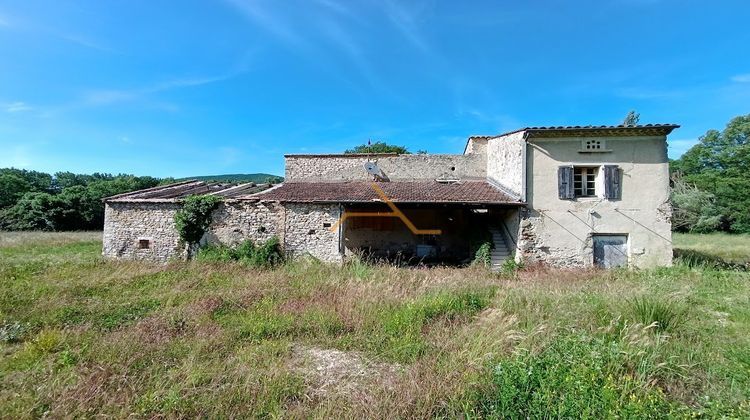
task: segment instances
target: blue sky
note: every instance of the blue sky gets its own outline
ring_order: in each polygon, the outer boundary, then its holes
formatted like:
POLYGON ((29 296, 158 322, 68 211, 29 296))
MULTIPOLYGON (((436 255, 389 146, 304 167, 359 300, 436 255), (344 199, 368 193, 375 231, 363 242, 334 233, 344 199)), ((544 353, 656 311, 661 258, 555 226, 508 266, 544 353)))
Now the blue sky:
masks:
POLYGON ((0 0, 0 165, 48 171, 105 172, 177 177, 205 174, 264 172, 283 174, 283 154, 338 152, 373 138, 438 153, 460 153, 468 134, 495 134, 527 125, 618 124, 631 108, 641 113, 641 123, 678 123, 683 126, 670 137, 670 156, 677 157, 709 128, 721 129, 731 117, 750 112, 750 3, 745 0, 701 1, 679 0, 514 1, 374 1, 330 0, 286 1, 206 0, 157 1, 138 0, 78 1, 0 0))

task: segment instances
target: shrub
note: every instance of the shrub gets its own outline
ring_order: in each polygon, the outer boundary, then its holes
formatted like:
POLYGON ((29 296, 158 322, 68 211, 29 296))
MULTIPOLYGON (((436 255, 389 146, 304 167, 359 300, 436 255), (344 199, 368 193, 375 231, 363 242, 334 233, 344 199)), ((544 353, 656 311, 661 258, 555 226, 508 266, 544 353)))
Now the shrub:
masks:
POLYGON ((227 262, 235 260, 234 256, 235 256, 233 249, 225 245, 220 244, 216 245, 207 245, 200 248, 196 256, 196 260, 210 262, 227 262))
POLYGON ((252 252, 251 265, 258 267, 273 267, 283 262, 283 254, 280 242, 277 237, 272 237, 263 243, 260 247, 254 248, 246 248, 240 247, 240 250, 246 252, 252 252))
POLYGON ((491 264, 491 258, 492 242, 483 242, 478 248, 475 254, 472 264, 476 265, 480 265, 486 268, 489 268, 491 264))
POLYGON ((238 246, 234 248, 221 244, 204 246, 198 252, 196 259, 200 261, 217 262, 222 262, 237 261, 253 267, 273 267, 283 263, 283 253, 280 242, 277 237, 272 237, 258 247, 250 240, 246 240, 238 246))
POLYGON ((686 309, 680 304, 674 301, 667 301, 649 297, 643 297, 639 298, 635 298, 629 303, 634 316, 637 321, 645 325, 654 325, 657 331, 674 331, 685 321, 686 315, 686 309))
POLYGON ((683 180, 681 176, 675 174, 672 178, 673 187, 671 197, 673 208, 672 222, 674 230, 696 233, 705 233, 718 230, 722 222, 722 217, 720 211, 715 204, 716 199, 715 195, 699 189, 693 185, 689 184, 683 180))
POLYGON ((212 213, 218 206, 222 200, 219 196, 203 195, 193 195, 185 198, 181 208, 176 213, 174 218, 176 229, 182 242, 188 245, 193 245, 199 242, 210 225, 212 213))
POLYGON ((501 267, 501 272, 505 274, 511 275, 524 268, 524 263, 516 262, 514 258, 510 257, 504 261, 501 267))

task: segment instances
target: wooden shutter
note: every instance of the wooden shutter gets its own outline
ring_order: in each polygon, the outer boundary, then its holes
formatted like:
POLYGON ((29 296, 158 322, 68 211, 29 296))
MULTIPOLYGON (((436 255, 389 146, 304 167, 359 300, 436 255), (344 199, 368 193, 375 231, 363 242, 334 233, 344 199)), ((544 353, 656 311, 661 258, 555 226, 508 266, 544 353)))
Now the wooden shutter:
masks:
POLYGON ((572 166, 562 166, 558 168, 558 185, 559 197, 560 199, 569 200, 574 198, 574 184, 573 180, 574 176, 574 171, 572 166))
POLYGON ((606 199, 611 199, 616 200, 621 198, 621 172, 619 167, 615 165, 604 165, 604 177, 605 193, 604 195, 606 199))

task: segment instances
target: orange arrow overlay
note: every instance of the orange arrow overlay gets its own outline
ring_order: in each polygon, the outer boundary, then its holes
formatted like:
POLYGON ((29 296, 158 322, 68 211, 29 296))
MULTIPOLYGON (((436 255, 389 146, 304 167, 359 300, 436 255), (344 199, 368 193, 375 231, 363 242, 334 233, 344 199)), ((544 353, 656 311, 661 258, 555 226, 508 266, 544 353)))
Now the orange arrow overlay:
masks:
POLYGON ((371 186, 376 193, 384 203, 386 203, 391 210, 391 212, 351 212, 345 211, 336 223, 330 228, 332 232, 335 232, 341 224, 345 222, 348 218, 359 217, 395 217, 400 219, 409 229, 414 235, 441 235, 442 231, 439 229, 418 229, 398 207, 389 199, 377 183, 372 182, 371 186))

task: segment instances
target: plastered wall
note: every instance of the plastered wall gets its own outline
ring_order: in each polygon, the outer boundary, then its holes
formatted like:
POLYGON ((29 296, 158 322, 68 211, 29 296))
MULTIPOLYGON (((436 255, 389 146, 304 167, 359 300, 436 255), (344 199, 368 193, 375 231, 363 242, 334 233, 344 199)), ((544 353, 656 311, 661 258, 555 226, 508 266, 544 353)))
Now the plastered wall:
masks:
POLYGON ((670 265, 672 257, 671 230, 671 208, 669 202, 669 172, 665 137, 623 137, 619 138, 606 138, 606 148, 611 151, 603 153, 579 153, 581 138, 555 139, 538 139, 530 141, 528 147, 527 170, 530 176, 527 186, 529 208, 520 224, 519 247, 525 260, 531 262, 537 261, 562 266, 589 266, 593 264, 593 234, 624 234, 628 236, 629 262, 632 267, 648 267, 670 265), (579 198, 575 200, 562 200, 558 198, 557 171, 560 165, 596 165, 617 164, 622 170, 622 198, 618 200, 607 200, 599 198, 579 198))

